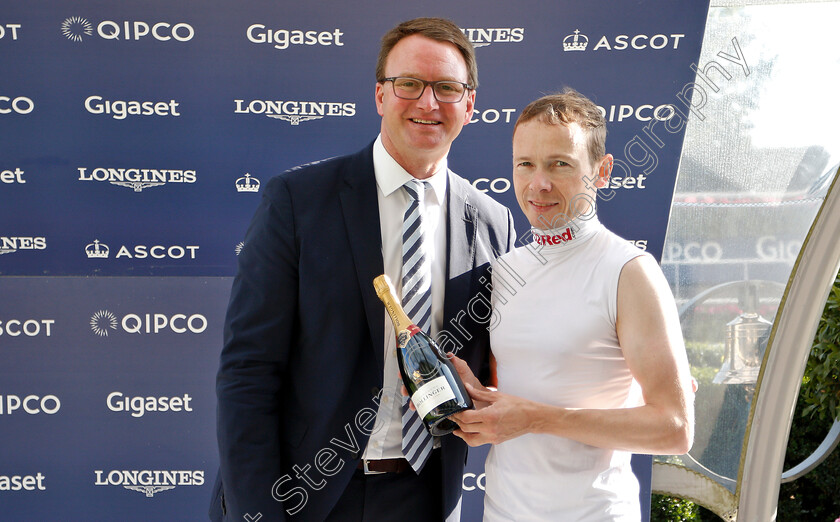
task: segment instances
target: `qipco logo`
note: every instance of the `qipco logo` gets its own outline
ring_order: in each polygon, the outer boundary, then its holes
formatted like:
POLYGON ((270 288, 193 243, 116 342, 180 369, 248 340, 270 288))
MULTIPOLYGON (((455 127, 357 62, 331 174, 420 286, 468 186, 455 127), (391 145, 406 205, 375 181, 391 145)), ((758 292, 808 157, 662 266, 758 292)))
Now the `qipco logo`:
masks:
POLYGON ((34 415, 44 413, 51 416, 60 410, 61 404, 57 396, 53 395, 46 395, 42 397, 37 395, 29 395, 22 397, 15 395, 0 395, 0 415, 9 415, 22 412, 30 415, 34 415))
POLYGON ((166 332, 171 332, 177 334, 202 334, 207 328, 208 322, 205 316, 201 314, 176 314, 170 315, 158 313, 135 314, 131 313, 124 315, 121 319, 111 312, 106 310, 99 310, 91 318, 90 324, 92 332, 101 337, 106 337, 114 331, 120 330, 129 334, 158 334, 166 332))
POLYGON ((468 491, 473 491, 477 489, 483 491, 485 490, 485 473, 477 474, 468 472, 463 474, 462 482, 462 486, 463 490, 468 491))
POLYGON ((9 97, 11 96, 0 96, 0 114, 8 114, 13 112, 19 114, 28 114, 32 112, 35 106, 33 100, 25 96, 9 97))
POLYGON ((472 184, 479 192, 487 193, 488 191, 499 194, 507 192, 511 187, 511 182, 506 178, 497 178, 493 179, 485 178, 477 178, 472 184))
POLYGON ((171 24, 166 22, 161 22, 150 24, 140 21, 125 21, 121 22, 109 21, 103 21, 97 27, 97 32, 101 38, 112 40, 139 40, 145 37, 151 37, 160 41, 175 40, 181 42, 190 41, 194 36, 194 30, 192 26, 186 23, 171 24))

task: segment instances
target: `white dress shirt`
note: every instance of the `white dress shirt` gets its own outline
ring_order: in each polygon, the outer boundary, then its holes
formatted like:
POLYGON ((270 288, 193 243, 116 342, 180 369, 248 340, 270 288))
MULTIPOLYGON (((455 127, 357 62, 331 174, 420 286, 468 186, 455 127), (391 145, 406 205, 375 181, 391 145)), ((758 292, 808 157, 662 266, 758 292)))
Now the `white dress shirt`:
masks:
MULTIPOLYGON (((379 209, 382 251, 385 272, 394 285, 397 296, 402 296, 402 230, 404 214, 409 204, 410 197, 401 187, 412 178, 387 152, 379 136, 372 147, 379 209)), ((385 318, 384 339, 384 373, 383 390, 375 424, 363 456, 364 459, 385 459, 402 457, 402 417, 400 388, 401 384, 396 353, 395 333, 392 322, 383 307, 382 312, 385 318)), ((432 277, 431 336, 435 336, 440 330, 443 320, 443 308, 446 268, 446 207, 445 203, 448 167, 445 158, 440 168, 433 176, 423 180, 430 184, 424 196, 423 224, 426 241, 433 240, 433 244, 428 250, 431 255, 432 277)))

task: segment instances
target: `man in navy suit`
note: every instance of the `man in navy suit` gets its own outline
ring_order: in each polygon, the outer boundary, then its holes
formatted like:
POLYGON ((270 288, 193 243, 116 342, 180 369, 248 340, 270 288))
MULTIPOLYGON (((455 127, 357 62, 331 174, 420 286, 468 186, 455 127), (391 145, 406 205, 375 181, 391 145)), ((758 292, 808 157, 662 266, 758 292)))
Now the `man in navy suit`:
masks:
POLYGON ((384 36, 377 65, 376 106, 382 118, 380 133, 373 143, 357 153, 292 169, 270 180, 246 236, 226 318, 224 343, 217 380, 220 471, 209 512, 213 520, 409 521, 458 520, 466 445, 452 434, 435 440, 428 460, 416 472, 404 457, 402 446, 402 412, 393 328, 373 290, 372 279, 383 272, 400 283, 403 263, 401 229, 411 199, 403 185, 413 179, 427 181, 421 205, 426 251, 431 259, 431 332, 447 350, 456 352, 480 375, 488 375, 489 262, 512 247, 515 237, 511 213, 447 168, 448 148, 473 115, 477 72, 473 47, 456 25, 444 19, 419 18, 400 24, 384 36))

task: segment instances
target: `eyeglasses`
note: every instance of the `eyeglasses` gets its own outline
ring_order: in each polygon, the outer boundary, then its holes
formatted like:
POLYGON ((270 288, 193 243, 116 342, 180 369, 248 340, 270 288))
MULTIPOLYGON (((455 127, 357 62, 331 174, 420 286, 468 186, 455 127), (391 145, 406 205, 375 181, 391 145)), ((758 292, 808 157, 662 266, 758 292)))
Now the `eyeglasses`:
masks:
POLYGON ((425 91, 426 86, 431 86, 434 97, 438 102, 447 103, 456 103, 462 100, 466 91, 473 88, 468 84, 456 81, 427 81, 410 77, 390 77, 379 80, 379 82, 392 82, 393 89, 395 96, 402 99, 413 100, 419 99, 425 91))

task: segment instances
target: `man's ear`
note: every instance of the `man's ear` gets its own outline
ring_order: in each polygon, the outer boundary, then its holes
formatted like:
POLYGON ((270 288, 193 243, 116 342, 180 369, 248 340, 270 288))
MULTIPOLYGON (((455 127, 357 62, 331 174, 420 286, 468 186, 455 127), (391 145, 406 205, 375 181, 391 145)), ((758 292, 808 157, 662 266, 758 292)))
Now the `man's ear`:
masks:
POLYGON ((384 96, 384 88, 382 83, 377 82, 375 89, 375 102, 377 109, 378 114, 383 117, 384 112, 382 108, 384 96))
POLYGON ((467 105, 463 125, 469 124, 473 114, 475 102, 475 98, 476 94, 475 90, 471 90, 467 96, 467 105))
POLYGON ((606 154, 600 161, 597 178, 595 186, 598 188, 604 188, 608 184, 613 166, 613 156, 610 154, 606 154))

